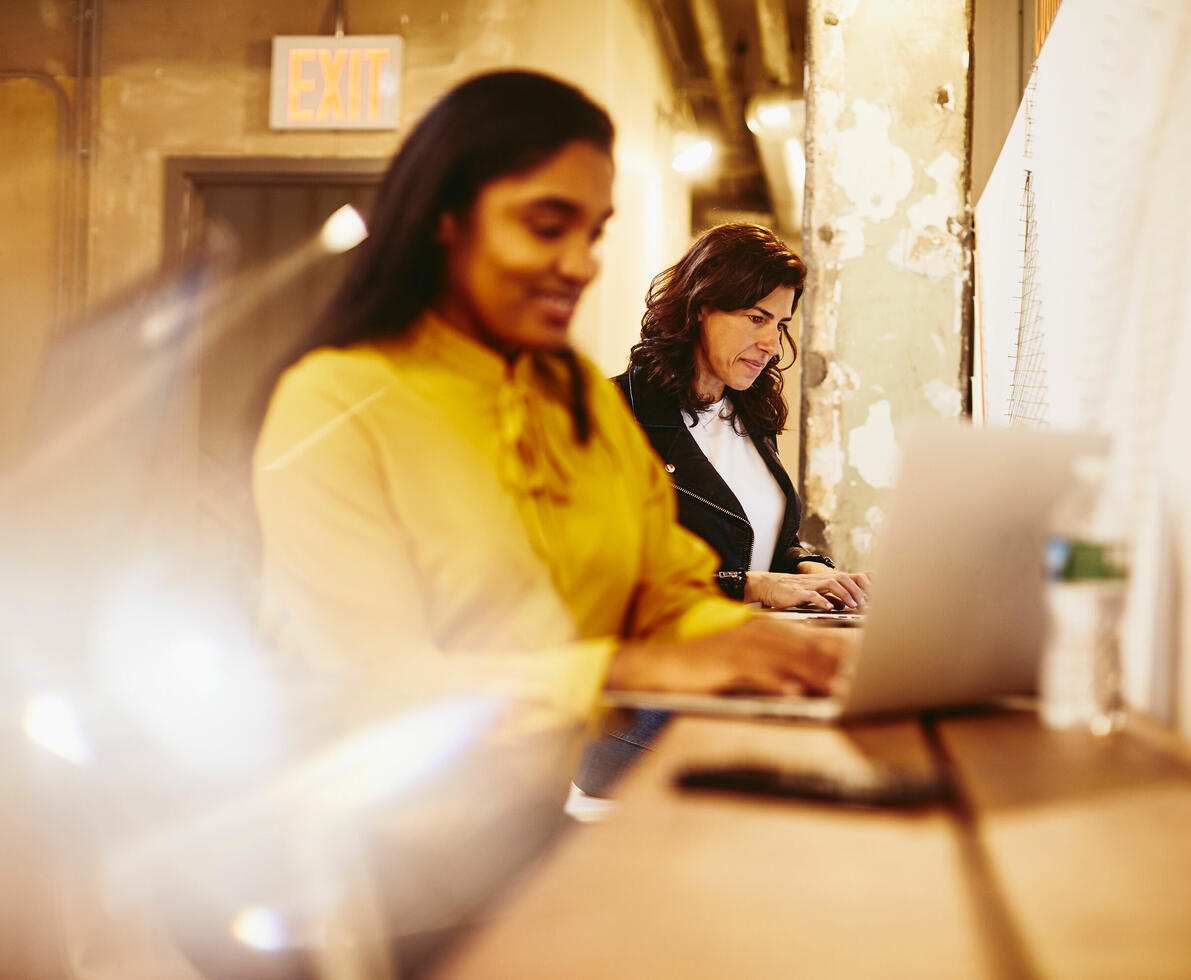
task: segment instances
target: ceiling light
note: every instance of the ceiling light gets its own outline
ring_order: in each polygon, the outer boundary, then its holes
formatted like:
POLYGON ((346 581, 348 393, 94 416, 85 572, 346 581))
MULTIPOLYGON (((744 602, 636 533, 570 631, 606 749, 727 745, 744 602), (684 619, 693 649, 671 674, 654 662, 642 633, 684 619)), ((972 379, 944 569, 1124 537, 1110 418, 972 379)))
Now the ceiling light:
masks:
POLYGON ((702 139, 689 145, 675 154, 672 163, 673 169, 680 173, 692 173, 703 167, 712 158, 714 151, 714 146, 710 140, 702 139))
POLYGON ((801 137, 805 119, 805 102, 786 91, 777 90, 758 93, 750 98, 746 110, 746 123, 750 131, 759 138, 772 137, 776 138, 801 137))
POLYGON ((763 128, 775 128, 787 126, 791 121, 792 117, 789 105, 783 102, 764 106, 760 108, 757 114, 757 121, 763 128))

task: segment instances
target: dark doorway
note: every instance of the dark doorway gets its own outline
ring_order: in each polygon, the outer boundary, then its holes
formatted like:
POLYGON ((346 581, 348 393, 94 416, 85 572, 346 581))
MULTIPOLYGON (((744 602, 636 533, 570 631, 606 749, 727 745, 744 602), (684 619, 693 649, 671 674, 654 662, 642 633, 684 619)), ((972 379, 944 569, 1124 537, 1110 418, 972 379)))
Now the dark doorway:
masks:
POLYGON ((216 225, 233 237, 236 257, 230 298, 196 324, 203 341, 200 354, 187 373, 180 444, 175 447, 176 472, 186 485, 188 520, 205 569, 251 596, 256 578, 259 551, 251 492, 250 463, 267 383, 281 358, 290 351, 328 300, 343 273, 350 256, 320 254, 310 246, 329 215, 346 203, 368 216, 386 160, 237 159, 187 158, 167 162, 166 259, 174 258, 216 225))

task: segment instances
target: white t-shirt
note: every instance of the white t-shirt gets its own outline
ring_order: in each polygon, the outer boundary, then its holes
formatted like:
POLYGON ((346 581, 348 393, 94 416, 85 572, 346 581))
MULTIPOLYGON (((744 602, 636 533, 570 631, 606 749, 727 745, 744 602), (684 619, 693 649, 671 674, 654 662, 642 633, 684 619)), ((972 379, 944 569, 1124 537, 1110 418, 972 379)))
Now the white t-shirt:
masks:
POLYGON ((697 444, 739 501, 754 531, 753 549, 748 570, 768 571, 771 565, 786 506, 785 495, 750 437, 737 431, 729 421, 720 415, 726 404, 722 399, 700 413, 697 424, 690 430, 697 444))

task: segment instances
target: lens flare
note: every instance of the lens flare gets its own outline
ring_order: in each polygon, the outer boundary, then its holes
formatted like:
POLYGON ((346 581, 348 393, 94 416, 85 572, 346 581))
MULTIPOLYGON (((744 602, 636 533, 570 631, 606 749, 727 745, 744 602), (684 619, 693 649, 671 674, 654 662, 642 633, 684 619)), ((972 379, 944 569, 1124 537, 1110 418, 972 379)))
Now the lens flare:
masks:
POLYGON ((23 730, 29 738, 52 753, 79 766, 89 763, 93 755, 74 707, 67 698, 58 694, 42 694, 31 698, 26 707, 23 718, 23 730))
POLYGON ((365 239, 368 233, 364 222, 358 211, 352 205, 348 204, 341 207, 328 217, 320 232, 319 241, 325 251, 332 254, 343 253, 353 248, 365 239))
POLYGON ((286 944, 285 928, 281 917, 276 911, 264 906, 255 906, 244 909, 236 916, 231 925, 231 933, 238 941, 251 948, 267 952, 276 952, 284 948, 286 944))

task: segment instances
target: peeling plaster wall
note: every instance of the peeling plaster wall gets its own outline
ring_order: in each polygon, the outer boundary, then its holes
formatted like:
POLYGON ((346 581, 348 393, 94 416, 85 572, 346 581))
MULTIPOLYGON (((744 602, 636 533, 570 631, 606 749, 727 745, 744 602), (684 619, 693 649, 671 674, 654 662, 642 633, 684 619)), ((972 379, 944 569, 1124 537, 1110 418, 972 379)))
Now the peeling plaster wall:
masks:
POLYGON ((969 17, 965 0, 810 0, 808 7, 808 166, 804 242, 810 273, 803 322, 803 440, 801 472, 805 511, 803 537, 834 555, 842 568, 868 568, 883 516, 883 501, 896 476, 899 438, 914 417, 957 417, 967 401, 967 337, 970 332, 971 282, 968 103, 969 17))

